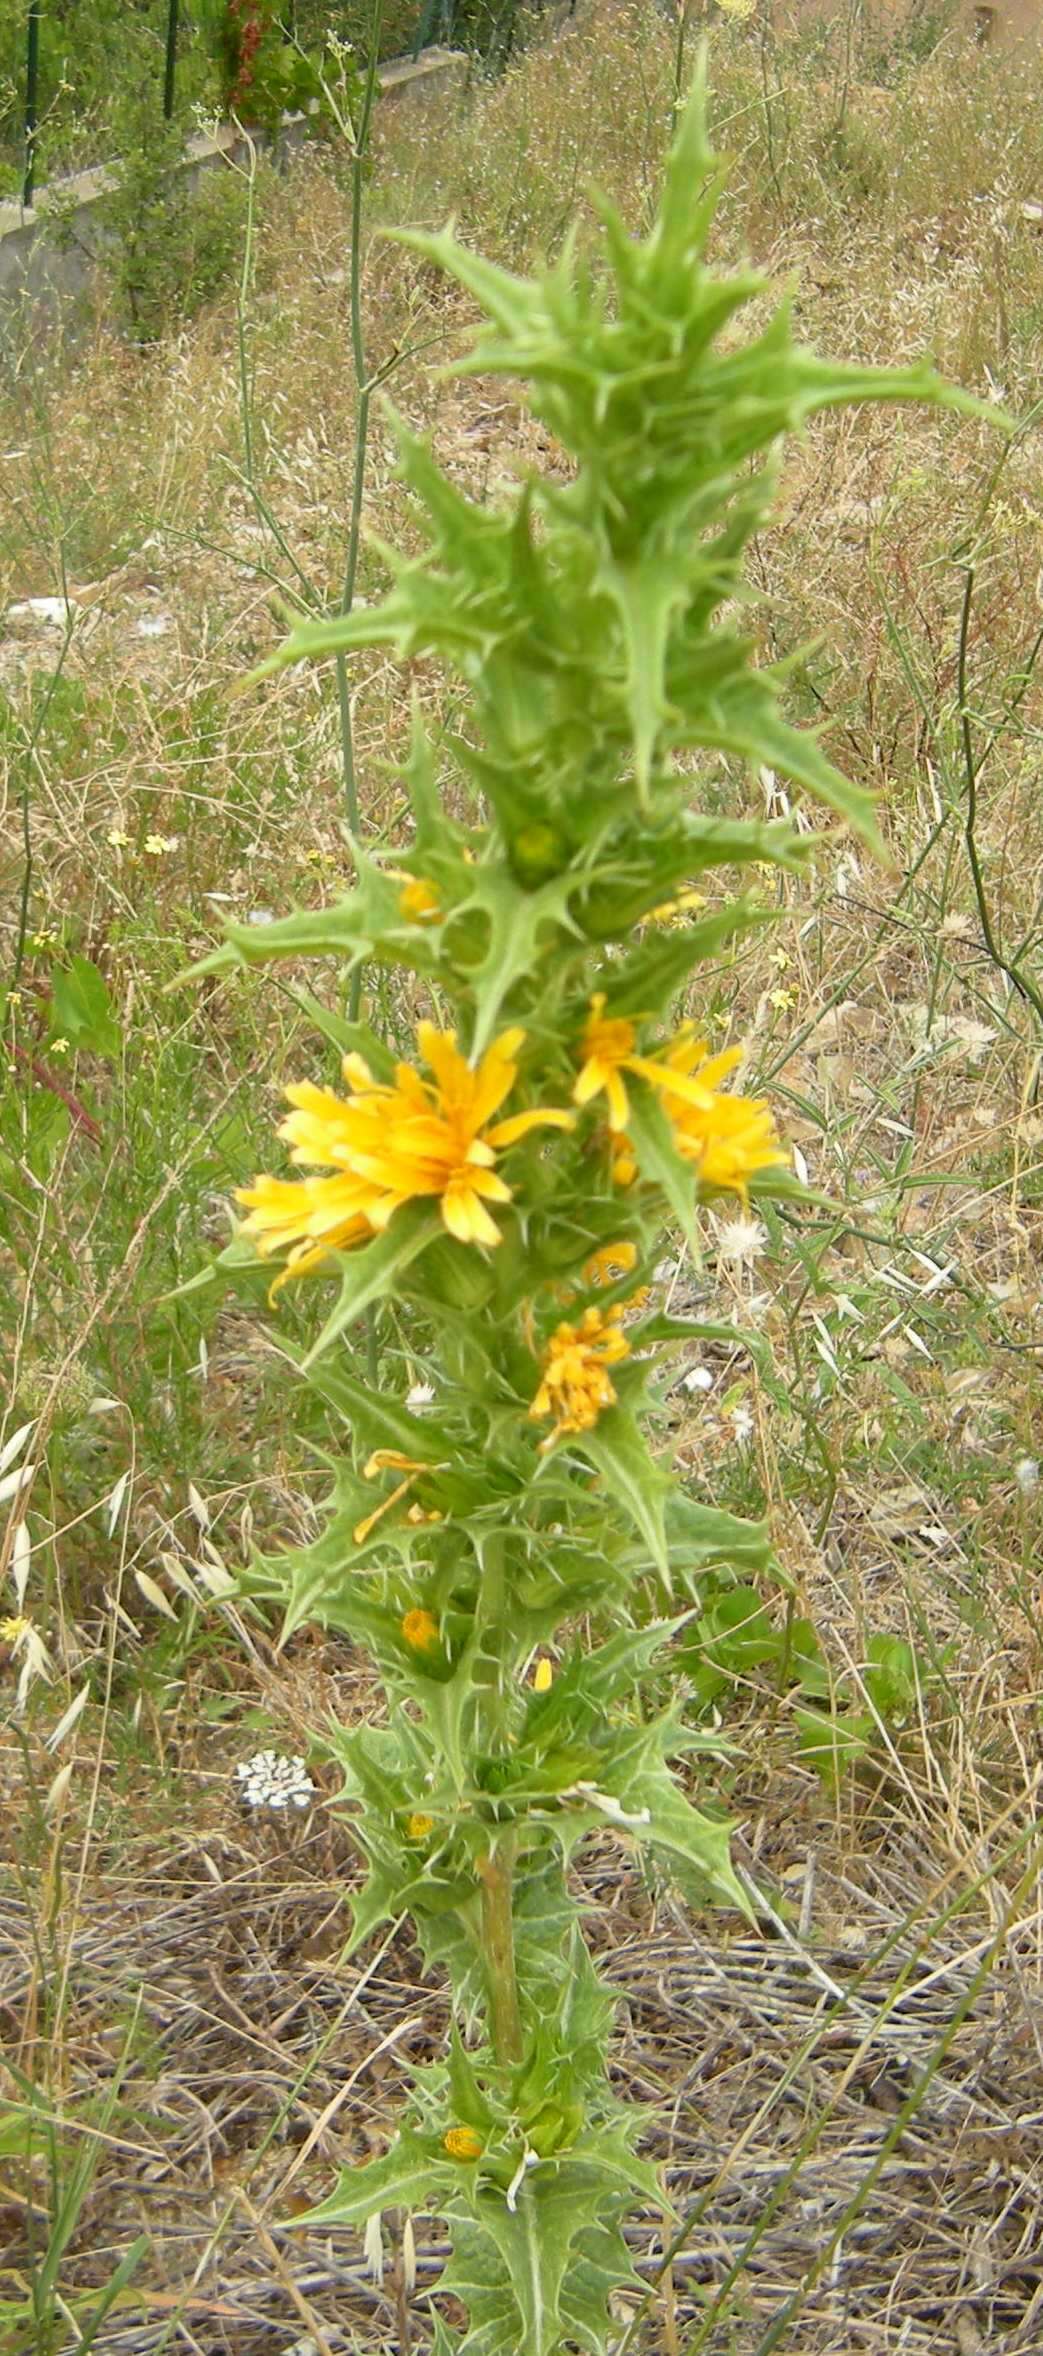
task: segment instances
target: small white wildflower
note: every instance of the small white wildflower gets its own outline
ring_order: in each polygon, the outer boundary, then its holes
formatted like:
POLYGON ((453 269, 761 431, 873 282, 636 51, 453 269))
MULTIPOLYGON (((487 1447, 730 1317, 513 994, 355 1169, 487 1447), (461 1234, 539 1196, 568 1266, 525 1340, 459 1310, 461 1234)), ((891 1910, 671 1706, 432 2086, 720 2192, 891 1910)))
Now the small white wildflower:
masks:
POLYGON ((950 1034, 953 1040, 963 1048, 969 1062, 979 1063, 997 1036, 995 1028, 970 1018, 958 1016, 951 1019, 950 1034))
POLYGON ((741 1214, 716 1222, 717 1257, 722 1263, 739 1266, 751 1265, 766 1251, 768 1240, 766 1230, 757 1219, 741 1214))
POLYGON ((1016 1461, 1014 1468, 1014 1478, 1020 1490, 1026 1495, 1032 1494, 1040 1483, 1040 1468, 1038 1460, 1029 1456, 1023 1456, 1016 1461))
POLYGON ((288 1807, 306 1808, 315 1794, 317 1788, 307 1772, 304 1759, 299 1755, 288 1756, 268 1750, 256 1753, 247 1761, 237 1765, 235 1775, 241 1786, 244 1804, 251 1808, 266 1807, 278 1812, 288 1807))
POLYGON ((435 1391, 433 1385, 423 1382, 416 1382, 407 1393, 406 1406, 411 1410, 416 1411, 425 1408, 433 1403, 435 1396, 435 1391))
POLYGON ((747 1406, 740 1404, 731 1411, 731 1418, 735 1440, 741 1445, 745 1445, 753 1435, 754 1421, 751 1411, 747 1406))

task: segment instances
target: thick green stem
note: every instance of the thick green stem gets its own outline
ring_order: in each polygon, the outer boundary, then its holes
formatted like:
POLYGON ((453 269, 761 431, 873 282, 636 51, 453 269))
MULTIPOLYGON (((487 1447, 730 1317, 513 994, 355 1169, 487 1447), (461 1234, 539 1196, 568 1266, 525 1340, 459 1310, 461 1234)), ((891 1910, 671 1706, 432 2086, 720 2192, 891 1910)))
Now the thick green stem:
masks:
POLYGON ((493 2047, 499 2061, 519 2062, 524 2052, 515 1963, 513 1905, 513 1858, 509 1835, 499 1845, 479 1862, 482 1888, 482 1931, 488 1989, 489 2017, 493 2047))
MULTIPOLYGON (((500 2061, 515 2062, 522 2058, 523 2044, 516 1971, 513 1904, 515 1833, 506 1827, 494 1832, 488 1852, 478 1862, 481 1891, 481 1920, 491 2037, 495 2053, 500 2061)), ((506 1751, 510 1738, 506 1702, 506 1660, 508 1644, 506 1554, 503 1532, 489 1534, 482 1555, 482 1620, 480 1653, 485 1742, 492 1753, 506 1751)))

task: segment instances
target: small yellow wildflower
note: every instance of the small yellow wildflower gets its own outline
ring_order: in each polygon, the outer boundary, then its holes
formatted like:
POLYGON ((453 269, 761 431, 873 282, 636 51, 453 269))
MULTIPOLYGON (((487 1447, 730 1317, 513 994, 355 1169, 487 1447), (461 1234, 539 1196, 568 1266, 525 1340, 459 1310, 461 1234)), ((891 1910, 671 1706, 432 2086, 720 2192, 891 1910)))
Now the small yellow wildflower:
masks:
POLYGON ((742 1060, 741 1049, 729 1049, 711 1059, 706 1045, 688 1024, 652 1057, 632 1053, 634 1025, 615 1023, 611 1040, 600 1016, 604 1000, 596 997, 584 1041, 590 1050, 575 1093, 586 1102, 603 1087, 610 1093, 610 1118, 613 1182, 625 1188, 639 1175, 636 1158, 625 1135, 627 1106, 621 1071, 634 1071, 654 1086, 670 1119, 678 1152, 695 1166, 700 1184, 710 1191, 734 1191, 746 1200, 749 1178, 762 1169, 787 1165, 790 1157, 779 1139, 766 1101, 725 1094, 719 1085, 742 1060))
POLYGON ((582 1108, 603 1092, 608 1102, 610 1128, 616 1133, 626 1129, 629 1116, 628 1100, 622 1074, 635 1068, 636 1025, 627 1017, 605 1018, 606 994, 599 992, 592 997, 590 1012, 583 1035, 583 1062, 573 1090, 573 1101, 582 1108))
POLYGON ((438 1625, 431 1613, 424 1608, 414 1607, 405 1613, 400 1624, 402 1636, 412 1649, 427 1653, 437 1648, 440 1641, 438 1625))
POLYGON ((438 892, 433 884, 423 878, 411 878, 406 880, 399 895, 399 913, 409 922, 429 922, 438 920, 442 912, 438 892))
POLYGON ((23 999, 23 995, 21 991, 16 989, 12 989, 7 992, 6 1003, 8 1008, 18 1008, 22 1005, 23 999))
POLYGON ((363 1476, 367 1481, 374 1478, 383 1470, 393 1470, 405 1473, 421 1473, 431 1469, 430 1460, 417 1460, 396 1449, 379 1449, 371 1453, 363 1469, 363 1476))
POLYGON ((128 848, 130 838, 127 832, 121 827, 114 827, 107 831, 106 839, 109 845, 117 849, 128 848))
POLYGON ((17 1650, 32 1631, 32 1622, 23 1613, 0 1621, 0 1643, 8 1645, 17 1650))
POLYGON ((476 2160, 481 2156, 484 2146, 474 2130, 468 2127, 453 2126, 443 2136, 443 2147, 448 2155, 455 2160, 471 2162, 476 2160))
POLYGON ((636 1052, 637 1020, 622 1016, 605 1017, 606 994, 600 992, 593 995, 582 1041, 583 1062, 573 1090, 573 1101, 583 1107, 603 1092, 607 1098, 609 1127, 614 1139, 628 1128, 629 1106, 623 1074, 634 1074, 660 1090, 667 1085, 667 1066, 678 1044, 687 1044, 687 1030, 683 1030, 672 1043, 647 1055, 636 1052))
POLYGON ((632 1241, 624 1239, 615 1244, 599 1247, 586 1263, 583 1270, 584 1279, 589 1285, 612 1284, 633 1269, 638 1258, 636 1246, 632 1241))
POLYGON ((60 1036, 50 1042, 49 1052, 54 1056, 63 1056, 69 1053, 70 1041, 64 1036, 60 1036))
POLYGON ((611 1138, 612 1162, 611 1176, 614 1183, 623 1188, 629 1187, 637 1177, 637 1163, 631 1144, 623 1133, 614 1133, 611 1138))
POLYGON ((176 850, 179 843, 179 836, 164 836, 154 832, 146 835, 143 848, 149 856, 162 857, 176 850))
POLYGON ((684 889, 675 897, 649 910, 649 921, 664 924, 675 924, 690 913, 706 905, 705 896, 693 889, 684 889))
MULTIPOLYGON (((625 1239, 613 1245, 601 1247, 586 1263, 583 1272, 586 1282, 595 1286, 615 1284, 632 1271, 636 1264, 638 1256, 636 1247, 632 1241, 625 1239)), ((620 1306, 628 1309, 641 1307, 650 1298, 650 1287, 640 1286, 628 1295, 620 1306)), ((613 1139, 613 1145, 626 1151, 624 1140, 618 1136, 613 1139)))
POLYGON ((422 1812, 415 1812, 409 1816, 406 1826, 407 1838, 421 1843, 429 1838, 434 1828, 434 1819, 429 1815, 422 1812))
MULTIPOLYGON (((361 1546, 386 1514, 407 1495, 418 1476, 432 1469, 429 1462, 414 1459, 397 1450, 379 1449, 372 1453, 363 1469, 363 1477, 368 1480, 376 1477, 382 1470, 402 1471, 406 1476, 374 1511, 357 1524, 353 1531, 353 1543, 361 1546)), ((442 1520, 441 1512, 428 1512, 415 1504, 407 1513, 407 1520, 423 1522, 442 1520)))
POLYGON ((747 1200, 748 1180, 761 1170, 788 1165, 789 1156, 777 1134, 767 1101, 726 1094, 717 1085, 741 1060, 741 1050, 730 1049, 710 1059, 706 1044, 686 1028, 666 1052, 659 1084, 678 1152, 694 1166, 700 1185, 713 1192, 730 1191, 747 1200))
POLYGON ((619 1305, 603 1311, 591 1306, 578 1324, 560 1323, 544 1352, 542 1381, 528 1410, 531 1420, 553 1417, 556 1430, 541 1446, 548 1449, 560 1434, 592 1429, 603 1410, 615 1404, 616 1393, 607 1370, 629 1356, 630 1346, 621 1326, 619 1305))
POLYGON ((538 1694, 544 1694, 550 1690, 553 1682, 553 1665, 548 1657, 542 1656, 536 1663, 532 1679, 532 1687, 534 1692, 538 1694))
POLYGON ((509 1203, 512 1192, 495 1168, 497 1155, 539 1126, 571 1127, 574 1116, 563 1109, 533 1109, 494 1123, 493 1119, 514 1085, 523 1030, 508 1030, 471 1066, 457 1048, 455 1035, 425 1022, 418 1027, 418 1049, 435 1078, 428 1082, 411 1066, 398 1064, 393 1084, 377 1083, 360 1055, 346 1055, 342 1069, 350 1092, 348 1100, 306 1081, 286 1091, 293 1110, 279 1129, 297 1165, 330 1169, 336 1174, 295 1183, 262 1176, 236 1196, 250 1213, 243 1225, 263 1255, 290 1247, 285 1277, 316 1267, 331 1250, 347 1248, 384 1228, 403 1203, 424 1197, 438 1200, 445 1229, 458 1241, 495 1247, 502 1236, 486 1205, 509 1203))

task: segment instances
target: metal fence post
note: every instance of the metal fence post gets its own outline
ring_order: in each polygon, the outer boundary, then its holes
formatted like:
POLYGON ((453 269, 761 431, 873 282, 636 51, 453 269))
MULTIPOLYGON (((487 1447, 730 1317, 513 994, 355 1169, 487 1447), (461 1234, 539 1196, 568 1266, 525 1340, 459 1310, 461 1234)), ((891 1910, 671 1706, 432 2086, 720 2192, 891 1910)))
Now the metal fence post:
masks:
POLYGON ((163 101, 163 114, 168 121, 173 115, 174 104, 177 42, 179 11, 179 0, 168 0, 163 101))
POLYGON ((38 115, 38 89, 40 21, 42 0, 29 0, 27 27, 27 48, 24 132, 24 172, 22 196, 23 205, 27 210, 32 206, 33 196, 36 138, 38 115))

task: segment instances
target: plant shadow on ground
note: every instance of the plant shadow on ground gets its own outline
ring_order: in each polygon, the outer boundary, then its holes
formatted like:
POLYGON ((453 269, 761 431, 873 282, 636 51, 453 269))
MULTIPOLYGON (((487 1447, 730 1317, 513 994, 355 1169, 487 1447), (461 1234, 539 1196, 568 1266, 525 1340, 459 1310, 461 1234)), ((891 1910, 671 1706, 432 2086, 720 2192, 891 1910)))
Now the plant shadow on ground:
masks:
MULTIPOLYGON (((381 2147, 406 2065, 438 2044, 442 2000, 403 1943, 341 1970, 348 1847, 323 1805, 292 1825, 237 1814, 233 1766, 260 1743, 297 1751, 323 1702, 365 1714, 374 1700, 344 1645, 298 1636, 284 1658, 231 1583, 250 1546, 309 1531, 321 1429, 290 1430, 269 1379, 296 1313, 205 1289, 157 1307, 224 1238, 227 1194, 253 1170, 285 1079, 315 1065, 315 1031, 292 991, 250 981, 172 997, 164 987, 231 914, 260 922, 348 875, 331 684, 292 673, 245 697, 232 691, 279 633, 272 595, 338 594, 352 455, 343 171, 306 158, 269 214, 241 335, 229 297, 148 353, 128 350, 103 302, 77 355, 7 348, 0 506, 4 972, 13 974, 27 838, 32 860, 0 1123, 9 1434, 43 1413, 26 1597, 52 1669, 2 1736, 0 1772, 15 1868, 1 1977, 11 2069, 0 2083, 0 2314, 17 2350, 73 2348, 141 2235, 147 2240, 98 2325, 96 2348, 254 2350, 400 2345, 395 2265, 379 2291, 354 2246, 281 2230, 347 2159, 381 2147), (85 1707, 51 1752, 45 1740, 84 1687, 85 1707)), ((1040 701, 1030 671, 1043 482, 1039 435, 1019 437, 992 489, 993 446, 977 428, 911 415, 818 423, 786 471, 779 528, 757 551, 764 652, 792 656, 793 715, 822 722, 852 777, 881 787, 895 872, 876 872, 823 836, 811 882, 782 884, 772 929, 737 951, 700 1016, 716 1040, 743 1035, 830 1210, 792 1231, 709 1227, 705 1269, 665 1263, 663 1293, 756 1327, 764 1364, 720 1345, 679 1366, 661 1428, 698 1493, 769 1518, 789 1586, 758 1594, 769 1640, 711 1600, 687 1673, 692 1711, 719 1710, 735 1749, 725 1795, 781 1927, 761 1940, 686 1912, 606 1841, 584 1863, 593 1934, 622 1997, 616 2068, 632 2099, 664 2101, 650 2138, 690 2232, 660 2280, 668 2223, 648 2218, 634 2250, 655 2296, 620 2347, 814 2355, 1038 2346, 1038 1920, 1026 1831, 1037 1783, 1040 1656, 1037 1582, 1042 1119, 1034 1013, 990 956, 967 858, 962 701, 982 753, 975 841, 991 927, 1018 968, 1037 971, 1043 849, 1033 807, 1040 701), (779 1643, 798 1618, 819 1629, 826 1689, 780 1674, 779 1643), (912 1675, 874 1683, 880 1639, 912 1649, 912 1675), (976 572, 962 698, 959 626, 968 565, 976 572)), ((898 361, 928 348, 946 373, 1027 413, 1043 361, 1034 78, 1019 60, 843 56, 824 39, 787 49, 730 26, 714 51, 718 138, 737 153, 722 248, 798 274, 800 321, 826 348, 898 361)), ((577 24, 424 141, 387 131, 369 201, 373 220, 441 220, 519 266, 556 242, 595 174, 638 226, 647 218, 669 116, 673 38, 658 17, 616 12, 577 24)), ((417 258, 376 240, 366 248, 367 332, 399 403, 480 496, 550 452, 506 385, 439 381, 465 314, 417 258)), ((367 828, 390 849, 405 838, 397 784, 412 689, 436 718, 445 696, 431 671, 362 663, 355 721, 367 828)), ((366 521, 401 540, 410 520, 377 422, 366 521)), ((717 773, 699 786, 723 808, 776 807, 777 784, 717 773)), ((421 2227, 412 2341, 424 2348, 440 2246, 421 2227)), ((390 998, 379 1015, 392 1036, 411 1011, 390 998)), ((416 1379, 386 1342, 385 1379, 416 1379)))

